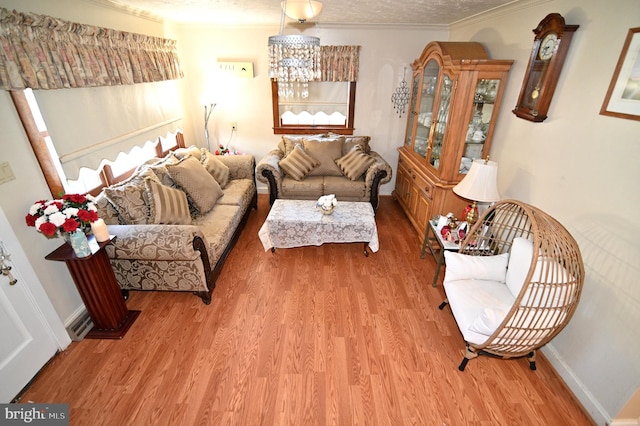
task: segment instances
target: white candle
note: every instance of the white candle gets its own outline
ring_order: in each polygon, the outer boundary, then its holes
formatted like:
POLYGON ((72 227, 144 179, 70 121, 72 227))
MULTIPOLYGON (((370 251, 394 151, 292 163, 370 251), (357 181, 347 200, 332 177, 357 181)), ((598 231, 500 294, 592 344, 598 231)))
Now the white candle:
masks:
POLYGON ((97 241, 100 242, 108 241, 110 237, 109 232, 105 223, 101 218, 91 223, 91 228, 94 235, 97 241))

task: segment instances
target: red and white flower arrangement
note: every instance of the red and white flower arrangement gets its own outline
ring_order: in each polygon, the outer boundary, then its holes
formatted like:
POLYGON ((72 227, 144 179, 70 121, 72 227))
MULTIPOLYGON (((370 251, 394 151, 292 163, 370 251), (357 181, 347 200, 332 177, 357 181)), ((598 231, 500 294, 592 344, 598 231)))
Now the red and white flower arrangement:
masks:
POLYGON ((223 146, 221 143, 218 150, 217 148, 214 152, 215 155, 242 155, 239 151, 227 148, 229 147, 227 146, 223 146))
POLYGON ((89 231, 91 223, 98 219, 97 209, 92 199, 82 194, 65 194, 61 199, 47 200, 42 200, 38 201, 30 207, 29 212, 26 217, 26 224, 33 227, 48 238, 53 238, 79 231, 86 233, 89 231))

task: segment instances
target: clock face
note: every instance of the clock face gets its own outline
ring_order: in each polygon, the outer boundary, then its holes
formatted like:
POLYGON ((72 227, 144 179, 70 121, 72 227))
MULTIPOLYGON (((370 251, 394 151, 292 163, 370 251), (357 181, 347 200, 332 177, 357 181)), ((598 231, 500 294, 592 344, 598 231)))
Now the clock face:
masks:
POLYGON ((549 33, 541 41, 539 50, 538 55, 541 60, 545 61, 550 59, 553 55, 555 51, 556 46, 558 42, 558 36, 554 33, 549 33))

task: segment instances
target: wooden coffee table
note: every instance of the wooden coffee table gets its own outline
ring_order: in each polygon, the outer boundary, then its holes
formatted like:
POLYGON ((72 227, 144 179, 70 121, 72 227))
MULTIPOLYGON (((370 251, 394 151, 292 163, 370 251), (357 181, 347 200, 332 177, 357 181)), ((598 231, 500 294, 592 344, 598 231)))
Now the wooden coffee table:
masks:
POLYGON ((270 249, 274 252, 276 248, 289 248, 314 245, 318 246, 327 243, 344 243, 363 242, 365 257, 369 254, 367 247, 373 252, 377 252, 379 248, 377 229, 375 221, 375 214, 370 203, 366 202, 343 202, 339 201, 332 215, 326 215, 316 208, 316 200, 297 200, 277 199, 272 206, 265 222, 258 233, 266 251, 270 249))

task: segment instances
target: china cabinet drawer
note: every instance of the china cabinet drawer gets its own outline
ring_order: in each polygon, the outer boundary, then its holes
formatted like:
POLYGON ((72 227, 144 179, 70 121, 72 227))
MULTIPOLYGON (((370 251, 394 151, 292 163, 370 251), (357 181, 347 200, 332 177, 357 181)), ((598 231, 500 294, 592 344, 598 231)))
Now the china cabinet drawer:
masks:
POLYGON ((430 199, 432 198, 433 185, 430 183, 423 177, 413 170, 411 173, 411 177, 413 185, 423 194, 430 199))

